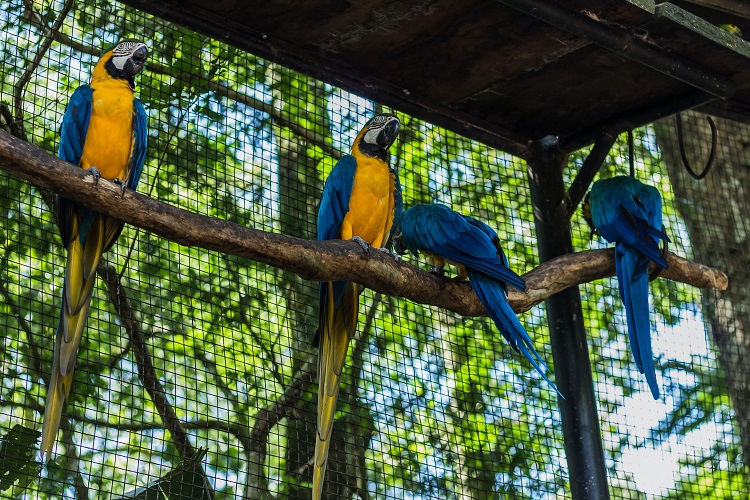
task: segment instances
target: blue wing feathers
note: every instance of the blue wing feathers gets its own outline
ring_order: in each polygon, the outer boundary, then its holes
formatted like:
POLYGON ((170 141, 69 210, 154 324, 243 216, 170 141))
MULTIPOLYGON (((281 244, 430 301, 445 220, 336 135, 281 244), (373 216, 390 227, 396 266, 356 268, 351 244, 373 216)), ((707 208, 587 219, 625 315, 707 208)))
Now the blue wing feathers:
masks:
POLYGON ((322 194, 317 221, 317 240, 338 239, 344 218, 348 212, 356 167, 356 159, 350 155, 344 155, 336 164, 327 179, 322 194))
MULTIPOLYGON (((333 168, 325 183, 318 212, 317 223, 317 240, 323 240, 338 239, 344 219, 349 210, 349 206, 356 168, 356 159, 350 155, 344 155, 333 168)), ((339 308, 346 289, 347 281, 341 281, 332 283, 333 289, 334 307, 339 308)), ((327 283, 320 283, 319 303, 320 311, 327 311, 327 283)))
POLYGON ((74 165, 78 166, 81 158, 84 144, 90 121, 93 98, 93 90, 87 85, 82 85, 74 91, 67 105, 63 118, 60 131, 60 142, 58 150, 58 157, 74 165))
POLYGON ((404 212, 401 222, 401 239, 403 246, 415 255, 420 251, 439 256, 453 263, 466 266, 470 284, 498 329, 514 350, 519 351, 527 358, 546 381, 556 388, 546 375, 546 368, 526 331, 507 301, 505 287, 511 285, 521 290, 525 290, 525 283, 517 274, 507 267, 507 259, 499 244, 497 233, 485 224, 470 217, 465 217, 445 206, 437 204, 415 206, 404 212))
MULTIPOLYGON (((58 157, 76 166, 80 163, 92 112, 93 90, 87 85, 82 85, 75 90, 66 107, 60 130, 60 142, 58 150, 58 157)), ((63 244, 67 247, 72 236, 72 229, 70 225, 70 221, 77 206, 65 198, 57 195, 57 217, 63 244)), ((94 218, 86 216, 89 210, 85 209, 82 220, 84 226, 89 225, 94 218)), ((82 230, 86 228, 78 228, 82 230)))
POLYGON ((134 119, 133 123, 134 133, 134 138, 133 151, 129 168, 129 173, 127 181, 127 187, 133 190, 136 189, 146 160, 147 144, 148 140, 147 123, 148 117, 142 104, 139 99, 134 99, 133 105, 134 107, 134 119))
POLYGON ((407 248, 415 255, 421 250, 438 255, 452 262, 472 268, 521 290, 525 289, 524 281, 503 262, 504 254, 500 253, 486 231, 470 223, 459 214, 445 206, 437 204, 418 205, 408 210, 402 219, 402 239, 407 248))
POLYGON ((403 198, 401 190, 401 186, 399 177, 395 171, 391 171, 394 178, 394 215, 390 233, 384 246, 387 249, 391 249, 395 235, 400 228, 401 219, 403 214, 403 198))

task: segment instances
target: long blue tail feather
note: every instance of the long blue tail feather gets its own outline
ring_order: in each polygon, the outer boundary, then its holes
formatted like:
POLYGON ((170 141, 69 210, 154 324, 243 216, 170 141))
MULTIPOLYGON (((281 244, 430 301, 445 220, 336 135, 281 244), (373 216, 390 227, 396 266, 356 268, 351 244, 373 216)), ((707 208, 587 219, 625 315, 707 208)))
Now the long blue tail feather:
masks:
POLYGON ((498 329, 514 350, 519 351, 527 358, 538 372, 558 394, 562 395, 555 385, 547 376, 547 366, 533 346, 532 340, 518 318, 508 302, 501 283, 492 278, 467 268, 470 284, 498 329))
POLYGON ((651 328, 650 324, 648 267, 650 263, 650 259, 624 244, 617 243, 615 251, 615 260, 619 291, 626 311, 628 333, 632 352, 639 371, 645 375, 654 399, 659 399, 660 393, 656 378, 650 332, 651 328))

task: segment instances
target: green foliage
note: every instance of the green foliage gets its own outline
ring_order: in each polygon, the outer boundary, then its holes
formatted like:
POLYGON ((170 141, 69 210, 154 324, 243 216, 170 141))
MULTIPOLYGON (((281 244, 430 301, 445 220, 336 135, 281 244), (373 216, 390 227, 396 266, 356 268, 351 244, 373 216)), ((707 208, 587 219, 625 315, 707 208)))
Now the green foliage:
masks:
POLYGON ((41 435, 41 432, 16 424, 0 439, 0 463, 2 467, 0 471, 0 493, 12 488, 17 481, 23 484, 28 483, 32 477, 38 474, 42 464, 35 460, 36 452, 36 446, 41 435))

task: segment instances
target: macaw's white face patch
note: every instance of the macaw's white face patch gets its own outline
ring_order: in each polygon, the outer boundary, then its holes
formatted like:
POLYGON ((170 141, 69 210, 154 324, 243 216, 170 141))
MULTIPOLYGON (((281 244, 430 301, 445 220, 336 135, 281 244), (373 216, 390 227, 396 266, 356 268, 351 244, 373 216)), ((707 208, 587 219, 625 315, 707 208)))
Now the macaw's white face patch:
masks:
POLYGON ((376 144, 377 142, 377 137, 380 131, 380 129, 374 129, 370 128, 365 134, 363 139, 365 143, 372 144, 376 144))
POLYGON ((113 50, 112 64, 119 70, 123 70, 127 62, 133 55, 136 51, 143 47, 147 47, 145 43, 134 41, 124 41, 117 44, 113 50))
POLYGON ((399 121, 396 117, 388 115, 377 115, 369 122, 368 129, 363 138, 364 142, 371 144, 379 144, 379 136, 389 123, 399 121))

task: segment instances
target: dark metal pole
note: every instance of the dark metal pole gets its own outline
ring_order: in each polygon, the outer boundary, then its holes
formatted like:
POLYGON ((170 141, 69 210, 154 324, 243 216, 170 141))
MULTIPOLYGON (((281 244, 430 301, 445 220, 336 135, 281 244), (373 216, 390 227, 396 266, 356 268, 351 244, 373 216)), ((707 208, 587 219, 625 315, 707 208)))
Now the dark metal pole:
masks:
POLYGON ((609 152, 617 139, 617 135, 604 133, 596 142, 594 146, 584 162, 577 175, 571 184, 563 198, 563 208, 566 218, 570 219, 571 216, 583 199, 593 180, 600 169, 609 152))
MULTIPOLYGON (((546 302, 554 365, 555 382, 566 399, 558 397, 572 497, 577 500, 600 500, 609 498, 606 470, 589 357, 579 291, 575 286, 549 298, 546 302)), ((540 258, 544 262, 573 250, 569 219, 562 203, 565 193, 562 170, 568 157, 556 147, 547 149, 538 141, 532 146, 528 166, 531 193, 540 258)))

